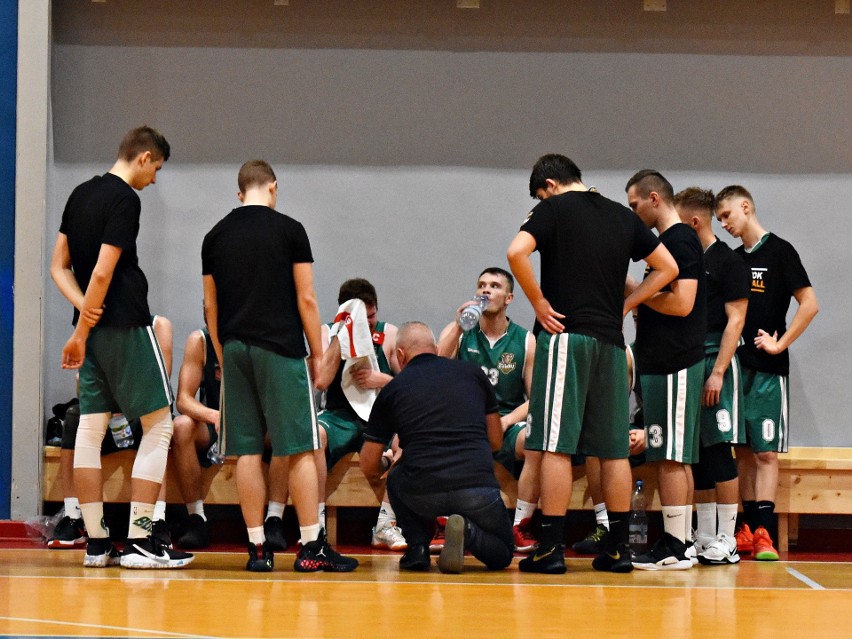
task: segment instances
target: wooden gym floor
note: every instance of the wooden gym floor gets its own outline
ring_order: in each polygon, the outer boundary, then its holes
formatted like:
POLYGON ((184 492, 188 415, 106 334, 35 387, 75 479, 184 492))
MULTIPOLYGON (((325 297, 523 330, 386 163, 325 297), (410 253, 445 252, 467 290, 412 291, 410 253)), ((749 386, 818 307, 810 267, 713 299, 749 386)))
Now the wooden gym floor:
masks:
POLYGON ((756 562, 745 558, 738 566, 697 567, 685 572, 634 572, 626 576, 594 572, 588 558, 567 558, 569 572, 559 577, 519 573, 516 559, 506 571, 488 572, 469 556, 462 575, 441 575, 434 566, 430 573, 399 573, 398 554, 369 553, 358 555, 362 567, 347 575, 294 573, 292 552, 276 555, 275 573, 253 574, 244 571, 245 552, 200 552, 190 568, 172 571, 131 571, 118 568, 82 569, 82 550, 51 551, 31 546, 0 548, 0 636, 75 637, 336 637, 463 638, 627 637, 631 639, 688 637, 692 639, 746 637, 852 637, 852 561, 802 561, 756 562))

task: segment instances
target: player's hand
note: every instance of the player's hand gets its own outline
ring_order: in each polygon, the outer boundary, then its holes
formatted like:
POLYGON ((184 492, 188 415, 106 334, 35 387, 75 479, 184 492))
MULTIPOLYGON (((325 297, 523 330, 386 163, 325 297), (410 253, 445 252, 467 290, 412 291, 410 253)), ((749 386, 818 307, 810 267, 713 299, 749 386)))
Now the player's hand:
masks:
POLYGON ((549 333, 554 334, 558 334, 564 331, 564 326, 559 320, 565 317, 563 314, 556 312, 545 298, 542 298, 533 305, 537 319, 543 328, 549 333))
POLYGON ((782 352, 783 349, 778 346, 778 335, 777 331, 771 335, 760 328, 757 335, 754 340, 754 343, 757 348, 766 352, 772 355, 776 355, 782 352))
POLYGON ((723 375, 720 373, 711 373, 704 386, 702 401, 702 405, 706 407, 716 406, 719 402, 720 394, 723 382, 723 375))
POLYGON ((80 313, 80 321, 90 328, 94 327, 100 320, 103 314, 103 308, 91 308, 80 313))
POLYGON ((86 339, 77 336, 76 332, 66 343, 63 349, 62 358, 62 368, 67 369, 79 369, 82 365, 85 359, 86 347, 86 339))
POLYGON ((361 390, 373 389, 381 389, 387 382, 386 375, 371 368, 360 368, 351 372, 352 379, 361 390))
POLYGON ((643 453, 646 448, 646 441, 644 429, 631 429, 629 432, 629 455, 637 455, 643 453))

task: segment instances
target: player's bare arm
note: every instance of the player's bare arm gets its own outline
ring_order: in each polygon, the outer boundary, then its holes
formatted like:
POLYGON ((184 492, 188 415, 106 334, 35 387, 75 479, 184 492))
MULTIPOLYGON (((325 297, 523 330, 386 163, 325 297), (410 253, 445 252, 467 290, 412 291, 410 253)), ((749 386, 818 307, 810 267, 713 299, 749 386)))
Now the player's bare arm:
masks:
POLYGON ((206 406, 197 399, 197 394, 202 382, 206 351, 205 339, 201 331, 195 331, 187 337, 183 360, 179 373, 176 406, 178 411, 199 423, 210 423, 218 426, 219 418, 219 411, 206 406))
POLYGON ((321 327, 319 309, 313 282, 313 276, 312 263, 293 263, 293 274, 299 311, 303 329, 310 352, 308 359, 312 379, 317 379, 321 374, 323 350, 320 325, 321 327))
POLYGON ((558 334, 564 330, 564 326, 559 320, 564 318, 564 315, 555 311, 543 294, 535 276, 533 267, 530 257, 536 246, 535 238, 531 234, 521 230, 512 241, 507 251, 507 258, 513 274, 532 305, 538 320, 542 327, 551 334, 558 334))
POLYGON ((743 298, 725 303, 725 310, 727 317, 727 323, 721 339, 719 350, 712 371, 705 383, 702 401, 704 406, 711 407, 718 404, 724 376, 736 351, 739 340, 744 326, 748 303, 748 298, 743 298))
POLYGON ((631 292, 625 300, 623 311, 624 317, 634 308, 641 304, 677 277, 679 269, 672 255, 664 245, 660 244, 644 260, 652 269, 648 276, 631 292))
POLYGON ((806 329, 819 311, 819 306, 813 287, 804 287, 792 292, 798 304, 798 307, 788 329, 782 337, 778 338, 777 332, 772 335, 761 329, 754 339, 755 346, 760 349, 770 354, 778 354, 787 349, 806 329))

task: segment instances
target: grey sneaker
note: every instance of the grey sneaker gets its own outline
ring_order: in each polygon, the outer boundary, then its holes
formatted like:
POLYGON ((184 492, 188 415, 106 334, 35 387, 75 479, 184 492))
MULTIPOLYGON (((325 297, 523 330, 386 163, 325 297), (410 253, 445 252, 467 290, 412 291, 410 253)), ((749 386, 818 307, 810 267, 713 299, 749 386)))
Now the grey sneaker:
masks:
POLYGON ((100 568, 117 565, 119 564, 119 554, 109 538, 89 538, 83 563, 84 567, 91 567, 100 568))
POLYGON ((437 563, 440 571, 444 573, 457 574, 462 572, 464 563, 465 537, 466 522, 461 515, 454 514, 449 516, 445 527, 445 539, 444 546, 440 553, 437 563))

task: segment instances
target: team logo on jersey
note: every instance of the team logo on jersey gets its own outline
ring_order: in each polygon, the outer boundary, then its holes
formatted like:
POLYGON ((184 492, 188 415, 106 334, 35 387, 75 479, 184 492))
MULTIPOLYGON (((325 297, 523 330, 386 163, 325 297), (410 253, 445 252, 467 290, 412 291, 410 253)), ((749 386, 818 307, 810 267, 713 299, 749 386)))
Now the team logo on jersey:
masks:
POLYGON ((503 374, 508 374, 515 370, 517 364, 514 360, 514 353, 503 353, 497 367, 503 374))

